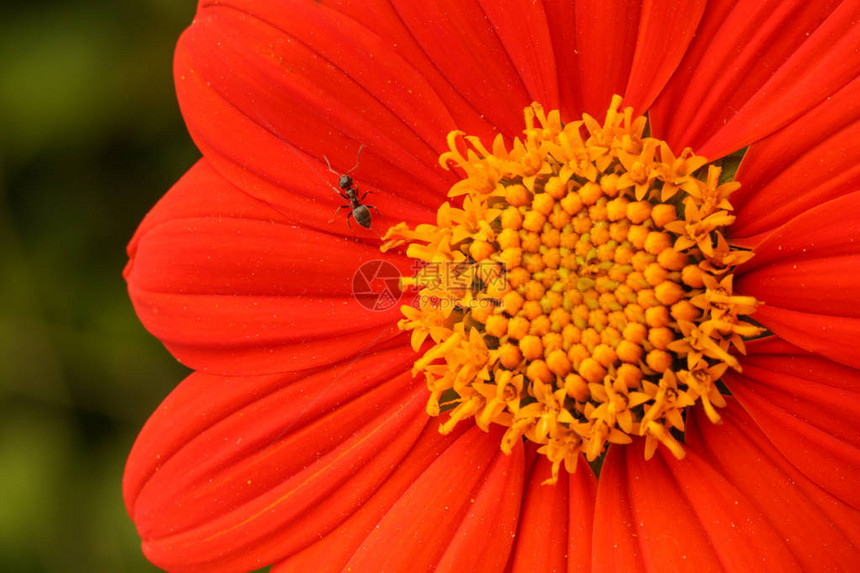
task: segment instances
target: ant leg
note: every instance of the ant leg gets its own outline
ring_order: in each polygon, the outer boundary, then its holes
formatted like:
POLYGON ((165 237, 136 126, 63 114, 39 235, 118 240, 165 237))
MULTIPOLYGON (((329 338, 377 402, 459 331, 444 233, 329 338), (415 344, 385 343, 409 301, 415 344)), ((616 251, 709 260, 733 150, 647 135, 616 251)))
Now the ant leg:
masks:
POLYGON ((381 218, 381 214, 379 211, 375 206, 371 205, 365 205, 366 207, 374 209, 381 218))
POLYGON ((343 205, 338 207, 332 219, 327 222, 331 223, 335 221, 340 211, 344 208, 349 208, 352 206, 350 205, 343 205))
POLYGON ((363 194, 363 196, 358 200, 361 202, 363 202, 367 195, 368 195, 374 192, 372 191, 368 191, 363 194))
POLYGON ((351 210, 348 214, 347 218, 347 222, 348 226, 350 229, 351 230, 350 218, 354 217, 353 216, 353 212, 351 210))

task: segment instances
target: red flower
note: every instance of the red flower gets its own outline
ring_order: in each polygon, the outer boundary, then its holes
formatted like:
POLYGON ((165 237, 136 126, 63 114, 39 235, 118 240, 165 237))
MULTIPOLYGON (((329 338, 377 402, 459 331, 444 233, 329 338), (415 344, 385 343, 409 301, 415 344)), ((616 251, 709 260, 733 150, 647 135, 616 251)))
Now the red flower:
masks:
POLYGON ((150 561, 170 571, 245 571, 275 563, 274 571, 502 571, 849 570, 860 561, 860 350, 860 308, 854 301, 860 289, 860 55, 860 3, 844 2, 748 2, 590 1, 432 2, 231 2, 204 1, 177 48, 175 77, 182 111, 203 157, 149 213, 131 242, 126 276, 132 301, 144 325, 182 362, 197 370, 169 396, 143 429, 127 465, 123 494, 150 561), (699 406, 689 411, 683 461, 661 448, 650 462, 643 459, 644 440, 609 448, 598 480, 586 463, 547 487, 551 464, 529 443, 516 443, 510 456, 498 449, 504 429, 493 424, 488 434, 466 421, 444 436, 426 412, 427 386, 410 373, 417 356, 397 326, 401 311, 368 312, 351 295, 353 273, 364 261, 388 260, 409 276, 412 261, 400 253, 381 254, 375 231, 328 220, 343 201, 318 179, 328 167, 347 171, 364 144, 359 166, 351 174, 361 190, 373 189, 374 228, 430 223, 456 177, 436 163, 451 129, 491 138, 521 133, 522 110, 534 100, 570 119, 602 113, 614 92, 638 112, 648 111, 652 132, 678 150, 687 146, 712 160, 749 146, 736 178, 743 186, 732 197, 736 218, 727 235, 733 244, 754 249, 755 257, 735 272, 734 291, 764 302, 753 317, 774 336, 748 343, 741 373, 729 371, 722 377, 731 394, 716 426, 699 406))

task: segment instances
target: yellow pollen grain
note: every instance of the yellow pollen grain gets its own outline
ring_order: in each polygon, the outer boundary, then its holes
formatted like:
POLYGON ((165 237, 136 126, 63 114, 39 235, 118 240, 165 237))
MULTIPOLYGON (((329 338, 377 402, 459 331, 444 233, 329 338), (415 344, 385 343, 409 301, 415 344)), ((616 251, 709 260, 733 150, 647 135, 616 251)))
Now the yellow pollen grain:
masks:
POLYGON ((670 343, 674 341, 675 336, 673 331, 671 329, 664 327, 654 328, 649 330, 648 336, 648 340, 656 349, 663 350, 667 349, 670 343))
POLYGON ((516 185, 511 185, 506 188, 506 193, 505 198, 507 203, 513 207, 518 207, 528 205, 530 200, 530 195, 527 189, 521 183, 516 185))
POLYGON ((512 339, 517 340, 521 340, 528 334, 530 323, 525 317, 519 316, 515 316, 508 321, 508 336, 512 339))
POLYGON ((668 224, 676 220, 676 214, 674 205, 664 204, 658 204, 653 207, 650 214, 653 221, 657 227, 662 228, 668 224))
POLYGON ((568 356, 572 363, 575 369, 579 369, 582 363, 586 358, 590 359, 591 353, 585 345, 580 342, 572 345, 568 351, 568 356))
POLYGON ((584 402, 589 395, 587 383, 582 377, 576 374, 568 374, 564 380, 564 389, 568 396, 580 402, 584 402))
POLYGON ((531 322, 530 333, 541 337, 545 335, 550 332, 551 327, 551 323, 549 319, 546 315, 540 315, 533 318, 531 322))
POLYGON ((655 286, 654 291, 655 298, 662 304, 669 306, 679 301, 684 295, 684 291, 682 287, 676 283, 668 281, 665 281, 655 286))
POLYGON ((675 320, 680 321, 693 322, 698 318, 700 314, 698 309, 688 300, 682 300, 671 306, 670 314, 675 320))
POLYGON ((541 339, 545 354, 548 355, 554 351, 563 348, 563 339, 559 333, 550 331, 543 335, 541 339))
POLYGON ((546 219, 546 215, 538 211, 528 211, 525 216, 522 223, 522 228, 531 231, 540 231, 546 219))
POLYGON ((485 330, 490 335, 499 338, 503 336, 507 333, 508 319, 502 315, 493 314, 493 315, 487 317, 485 324, 485 330))
POLYGON ((672 248, 667 248, 658 253, 657 263, 664 268, 671 271, 678 271, 684 268, 688 260, 688 256, 684 253, 679 252, 672 248))
POLYGON ((695 289, 702 288, 704 285, 704 271, 696 265, 688 265, 682 268, 682 279, 683 283, 695 289))
POLYGON ((487 259, 495 252, 495 248, 488 241, 479 240, 472 243, 469 248, 469 253, 475 261, 483 261, 487 259))
POLYGON ((579 368, 579 374, 586 380, 592 383, 597 383, 601 381, 606 374, 606 369, 594 358, 588 357, 581 361, 579 368))
POLYGON ((547 365, 543 360, 533 360, 530 361, 526 371, 526 375, 530 380, 548 383, 554 380, 554 376, 547 365))
POLYGON ((534 196, 532 203, 532 209, 535 211, 540 213, 546 217, 552 212, 555 201, 554 197, 547 193, 541 193, 534 196))
POLYGON ((670 318, 669 313, 667 308, 663 306, 651 306, 645 310, 645 321, 647 325, 653 328, 661 327, 669 324, 670 318))
POLYGON ((515 229, 505 228, 496 236, 496 242, 501 249, 512 248, 520 248, 520 238, 518 233, 515 229))
POLYGON ((633 364, 621 364, 617 370, 617 379, 621 381, 627 388, 636 388, 638 387, 643 376, 642 370, 633 364))
POLYGON ((647 227, 640 225, 632 225, 627 232, 627 239, 633 246, 636 250, 641 251, 644 247, 647 238, 650 231, 647 227))
POLYGON ((540 340, 541 339, 534 335, 526 335, 521 339, 519 344, 523 357, 529 360, 534 360, 543 356, 543 348, 540 340))
POLYGON ((472 310, 471 314, 471 318, 483 324, 485 324, 491 313, 493 309, 486 307, 477 307, 472 310))
POLYGON ((648 284, 652 286, 657 286, 662 284, 666 281, 668 274, 667 270, 657 263, 649 263, 642 273, 643 277, 648 284))
POLYGON ((517 315, 522 307, 524 300, 522 296, 517 292, 512 290, 506 293, 503 297, 503 307, 506 314, 513 317, 517 315))
POLYGON ((579 195, 584 205, 592 205, 596 203, 599 198, 604 194, 599 185, 591 182, 586 182, 579 190, 579 195))
POLYGON ((646 358, 646 362, 649 367, 658 373, 662 373, 670 368, 672 364, 672 357, 668 352, 656 349, 649 352, 646 358))
POLYGON ((528 300, 523 304, 522 313, 528 320, 533 321, 542 316, 543 316, 543 311, 540 303, 535 300, 528 300))
POLYGON ((559 177, 551 177, 544 187, 546 193, 555 198, 560 199, 564 197, 567 193, 567 184, 559 177))
POLYGON ((439 160, 445 168, 456 166, 466 177, 451 188, 451 202, 441 206, 436 225, 393 226, 385 236, 382 250, 401 248, 425 263, 411 284, 438 284, 442 260, 459 269, 416 308, 409 308, 399 326, 412 332, 416 349, 426 340, 435 342, 415 364, 415 373, 426 377, 429 394, 427 412, 445 417, 444 432, 472 417, 485 431, 493 422, 506 428, 500 446, 508 454, 519 440, 533 440, 552 463, 552 483, 563 466, 572 472, 580 455, 595 461, 610 444, 644 440, 646 459, 661 445, 680 458, 685 454, 677 433, 684 429, 684 411, 701 400, 710 420, 720 420, 716 409, 725 405, 714 381, 728 368, 741 368, 730 347, 743 353, 743 338, 757 336, 762 330, 745 319, 759 302, 732 292, 732 269, 752 256, 731 246, 722 234, 734 219, 728 197, 738 183, 720 183, 721 170, 687 149, 675 154, 665 142, 644 136, 647 120, 620 106, 621 97, 615 96, 602 124, 590 116, 564 123, 559 112, 534 104, 525 110, 524 134, 510 147, 500 136, 490 146, 456 131, 448 136, 449 149, 439 160))
POLYGON ((522 362, 522 355, 520 349, 516 346, 507 342, 499 348, 499 358, 501 365, 510 370, 514 369, 522 362))
POLYGON ((648 233, 645 239, 644 246, 645 251, 653 255, 659 255, 662 251, 671 247, 672 242, 670 236, 666 233, 653 231, 648 233))
POLYGON ((570 372, 572 365, 567 356, 566 352, 560 349, 555 349, 547 357, 547 367, 556 375, 564 377, 570 372))
POLYGON ((629 363, 636 364, 641 360, 643 349, 639 344, 625 339, 618 344, 616 351, 618 358, 624 362, 629 363))
POLYGON ((583 205, 582 200, 578 194, 573 193, 569 194, 561 200, 560 205, 565 212, 572 216, 577 214, 582 209, 583 205))
POLYGON ((597 362, 605 368, 609 368, 615 361, 616 357, 616 353, 610 346, 600 343, 594 348, 592 355, 597 362))
POLYGON ((644 222, 649 219, 651 211, 651 204, 646 201, 637 201, 628 204, 626 210, 626 218, 636 225, 644 222))
POLYGON ((517 230, 522 227, 522 214, 513 206, 507 208, 502 214, 500 222, 502 228, 517 230))

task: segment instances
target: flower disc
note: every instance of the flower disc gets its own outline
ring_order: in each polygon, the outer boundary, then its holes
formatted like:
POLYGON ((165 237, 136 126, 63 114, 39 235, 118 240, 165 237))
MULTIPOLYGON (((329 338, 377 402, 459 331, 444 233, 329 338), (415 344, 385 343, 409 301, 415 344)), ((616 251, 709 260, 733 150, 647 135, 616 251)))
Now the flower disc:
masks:
POLYGON ((592 462, 602 455, 609 443, 628 444, 637 436, 645 438, 647 459, 661 442, 681 459, 685 410, 700 401, 712 422, 720 421, 715 407, 725 406, 717 382, 728 368, 741 369, 731 349, 744 352, 743 341, 764 331, 746 318, 758 306, 756 299, 732 294, 733 268, 753 255, 729 246, 722 233, 734 221, 728 196, 741 185, 721 180, 721 169, 687 148, 677 156, 664 141, 643 136, 648 122, 614 96, 603 125, 586 114, 581 121, 562 123, 558 110, 546 113, 538 103, 525 109, 525 134, 507 150, 500 135, 489 150, 476 138, 452 131, 440 163, 461 169, 466 176, 449 191, 449 197, 462 197, 462 207, 442 204, 435 225, 395 226, 387 232, 384 250, 408 243, 407 254, 420 261, 419 271, 408 282, 420 291, 414 306, 404 308, 400 328, 412 331, 413 349, 426 348, 412 372, 425 375, 431 395, 426 409, 433 416, 449 410, 443 433, 469 417, 486 431, 493 422, 507 427, 500 447, 507 452, 523 437, 541 445, 539 450, 553 462, 553 482, 562 462, 571 473, 581 452, 592 462))

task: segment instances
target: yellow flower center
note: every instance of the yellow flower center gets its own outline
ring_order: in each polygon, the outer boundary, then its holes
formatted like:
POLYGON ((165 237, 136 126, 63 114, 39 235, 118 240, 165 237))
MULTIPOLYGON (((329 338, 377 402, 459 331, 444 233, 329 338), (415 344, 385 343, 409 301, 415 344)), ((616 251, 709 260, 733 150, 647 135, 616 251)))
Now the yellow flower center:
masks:
POLYGON ((456 131, 448 135, 449 150, 439 158, 444 167, 459 167, 466 175, 448 193, 463 200, 459 208, 444 202, 434 224, 410 229, 402 223, 388 230, 382 250, 408 244, 407 255, 422 262, 418 273, 404 281, 420 290, 416 305, 404 307, 400 328, 411 331, 413 349, 425 352, 414 364, 414 375, 424 374, 430 394, 427 409, 432 416, 447 412, 442 432, 471 417, 485 431, 493 422, 508 427, 500 447, 507 453, 523 437, 536 443, 553 464, 553 483, 562 463, 572 473, 582 452, 590 462, 602 456, 609 443, 624 444, 643 436, 648 459, 662 442, 677 458, 683 458, 684 411, 700 401, 711 421, 720 421, 716 408, 726 405, 717 383, 727 368, 741 369, 730 348, 743 352, 743 339, 759 335, 763 330, 746 319, 759 302, 732 292, 732 269, 753 255, 728 245, 722 231, 734 221, 728 196, 740 183, 720 181, 721 169, 686 148, 677 157, 665 142, 642 135, 648 121, 628 108, 619 111, 621 97, 614 96, 603 125, 586 114, 581 121, 563 124, 558 111, 546 113, 538 103, 525 109, 525 134, 508 149, 499 135, 489 151, 478 139, 456 131))

